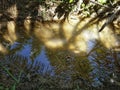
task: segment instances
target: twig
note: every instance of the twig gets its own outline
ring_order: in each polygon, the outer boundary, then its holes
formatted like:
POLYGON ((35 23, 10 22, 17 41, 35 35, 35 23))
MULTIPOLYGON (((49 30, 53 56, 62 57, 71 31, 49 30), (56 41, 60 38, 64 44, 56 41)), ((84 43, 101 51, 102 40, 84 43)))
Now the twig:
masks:
POLYGON ((94 3, 98 5, 109 9, 110 8, 112 8, 105 5, 103 5, 95 1, 90 0, 90 2, 94 3))
POLYGON ((12 74, 9 70, 0 64, 0 65, 8 74, 9 76, 10 74, 11 78, 17 82, 19 81, 12 75, 12 74))
POLYGON ((105 27, 106 26, 112 22, 115 18, 117 14, 118 14, 120 10, 120 6, 118 6, 116 10, 116 7, 115 10, 113 11, 115 11, 111 17, 109 18, 108 19, 105 23, 101 28, 99 31, 100 33, 105 27))

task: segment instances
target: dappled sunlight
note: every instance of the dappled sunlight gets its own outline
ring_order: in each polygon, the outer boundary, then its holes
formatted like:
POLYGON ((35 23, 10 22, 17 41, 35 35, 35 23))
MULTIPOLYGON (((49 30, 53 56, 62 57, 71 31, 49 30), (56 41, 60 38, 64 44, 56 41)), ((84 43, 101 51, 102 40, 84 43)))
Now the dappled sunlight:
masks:
POLYGON ((31 25, 31 20, 28 19, 27 21, 25 18, 24 23, 25 32, 28 34, 30 33, 31 25))
POLYGON ((118 44, 118 42, 117 38, 113 32, 111 31, 112 30, 106 27, 105 30, 104 29, 101 33, 100 31, 100 40, 103 45, 107 48, 110 49, 110 48, 118 46, 117 42, 118 44))
POLYGON ((83 21, 79 21, 78 18, 75 17, 75 19, 67 18, 67 20, 59 22, 49 22, 49 21, 42 24, 41 22, 37 22, 39 23, 38 26, 39 24, 38 28, 36 25, 34 32, 35 36, 45 44, 45 46, 54 49, 52 48, 57 48, 62 47, 60 48, 67 47, 66 49, 67 49, 77 54, 81 54, 86 55, 91 51, 98 42, 102 43, 102 45, 109 49, 111 49, 117 46, 119 46, 118 42, 119 42, 117 37, 113 30, 114 29, 109 26, 111 25, 106 26, 103 31, 99 32, 99 30, 105 22, 105 20, 100 21, 96 20, 92 20, 93 17, 93 15, 90 20, 90 18, 84 20, 83 21), (91 19, 92 21, 90 22, 91 19))
POLYGON ((68 19, 67 17, 64 22, 62 24, 61 29, 62 31, 61 34, 62 32, 64 36, 67 41, 71 39, 71 36, 72 38, 74 33, 75 33, 77 25, 80 21, 79 17, 75 15, 76 16, 71 16, 73 15, 69 16, 68 15, 68 19))
POLYGON ((13 43, 15 42, 11 40, 10 36, 7 35, 9 34, 4 34, 3 37, 5 40, 6 41, 12 44, 13 43))
POLYGON ((0 45, 0 53, 6 54, 8 52, 6 48, 1 44, 0 45))
POLYGON ((98 39, 98 35, 97 31, 93 30, 95 29, 91 30, 86 30, 88 29, 84 30, 78 35, 76 37, 75 35, 73 41, 68 45, 70 46, 68 46, 70 50, 71 50, 75 53, 77 54, 81 53, 84 54, 82 53, 87 54, 90 52, 97 42, 96 40, 98 39))
POLYGON ((15 22, 13 21, 11 21, 7 23, 8 35, 9 36, 11 40, 10 39, 11 43, 12 43, 17 40, 17 38, 15 26, 15 22))
POLYGON ((10 17, 15 19, 16 17, 17 19, 18 13, 17 6, 18 5, 14 4, 13 5, 9 7, 6 11, 8 12, 9 15, 10 13, 10 17))
POLYGON ((52 32, 48 30, 43 28, 43 30, 41 30, 42 28, 38 30, 36 28, 34 34, 35 34, 37 38, 44 42, 47 40, 48 40, 53 37, 53 33, 52 32))
POLYGON ((59 32, 60 28, 59 30, 60 27, 58 23, 53 21, 53 22, 52 24, 52 20, 51 22, 46 22, 40 23, 42 22, 36 22, 35 26, 34 31, 35 36, 47 46, 53 48, 55 48, 63 46, 63 45, 65 41, 66 40, 62 40, 60 37, 60 30, 59 32))
POLYGON ((3 15, 2 13, 1 16, 2 17, 0 21, 0 27, 1 25, 0 30, 0 35, 1 33, 0 41, 1 39, 0 48, 0 52, 4 54, 5 54, 9 51, 7 50, 9 45, 14 43, 17 39, 16 28, 16 24, 15 19, 17 18, 18 14, 18 12, 17 7, 15 3, 14 4, 10 4, 10 5, 6 3, 5 4, 6 0, 5 2, 3 1, 2 0, 3 6, 2 8, 4 9, 3 15))
POLYGON ((80 41, 72 42, 68 47, 70 50, 77 54, 81 53, 83 53, 81 54, 86 53, 87 49, 87 44, 83 39, 80 43, 80 41))
MULTIPOLYGON (((120 46, 118 38, 116 35, 116 34, 111 25, 106 26, 100 33, 99 30, 105 22, 107 20, 98 21, 100 20, 96 19, 94 20, 93 16, 90 17, 83 20, 76 16, 70 16, 64 20, 52 21, 45 21, 41 22, 37 21, 31 21, 28 16, 24 21, 23 25, 24 25, 23 30, 25 34, 23 35, 28 35, 31 37, 33 35, 40 41, 48 48, 54 49, 61 48, 61 49, 64 48, 69 51, 83 56, 83 55, 87 55, 92 51, 94 47, 98 42, 102 43, 102 45, 109 49, 115 48, 113 47, 118 47, 120 46)), ((19 33, 17 33, 21 27, 17 26, 14 21, 11 21, 7 22, 7 30, 5 34, 3 34, 3 38, 8 41, 12 44, 19 38, 19 33)))
POLYGON ((12 44, 17 40, 16 29, 15 22, 14 21, 10 21, 6 23, 8 24, 7 25, 5 30, 6 30, 4 34, 2 35, 5 40, 6 41, 10 42, 12 44))
POLYGON ((41 89, 45 90, 50 89, 63 89, 84 90, 101 89, 106 87, 109 89, 110 87, 115 88, 112 86, 120 86, 120 80, 119 76, 120 72, 120 19, 118 14, 120 10, 119 3, 114 3, 114 0, 106 0, 102 2, 102 0, 1 0, 0 5, 1 9, 0 14, 0 73, 0 90, 13 89, 29 90, 34 89, 41 89))
POLYGON ((52 49, 56 48, 60 48, 64 47, 64 45, 66 41, 61 39, 51 39, 53 40, 49 40, 45 42, 45 46, 49 47, 47 48, 52 48, 52 49))

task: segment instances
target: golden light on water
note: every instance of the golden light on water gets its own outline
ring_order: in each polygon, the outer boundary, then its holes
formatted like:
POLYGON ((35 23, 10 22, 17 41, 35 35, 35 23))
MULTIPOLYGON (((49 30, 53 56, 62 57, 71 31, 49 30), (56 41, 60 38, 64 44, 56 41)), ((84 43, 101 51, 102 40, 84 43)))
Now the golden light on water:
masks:
POLYGON ((24 27, 27 34, 31 33, 30 32, 31 26, 31 20, 24 20, 24 27))
MULTIPOLYGON (((103 44, 102 45, 109 49, 120 46, 118 42, 120 42, 119 41, 114 32, 110 26, 111 25, 106 26, 103 31, 99 32, 98 31, 104 23, 106 21, 104 20, 99 22, 101 23, 95 23, 96 21, 95 22, 91 24, 90 21, 91 19, 89 18, 82 21, 81 22, 78 18, 72 19, 71 18, 68 20, 62 21, 64 20, 58 21, 50 21, 40 22, 36 21, 34 22, 34 26, 35 27, 31 28, 31 21, 26 19, 24 22, 24 26, 23 28, 26 34, 30 36, 33 35, 47 47, 52 49, 63 48, 64 48, 76 54, 84 53, 87 54, 92 50, 93 46, 99 42, 103 44), (90 45, 94 45, 92 46, 90 45), (31 30, 32 29, 34 30, 31 30)), ((9 21, 11 22, 7 22, 7 26, 8 32, 3 35, 4 39, 8 41, 13 44, 18 38, 18 35, 15 33, 19 30, 19 26, 16 26, 15 22, 13 21, 9 21), (17 27, 17 31, 16 29, 17 27)))
POLYGON ((110 49, 116 46, 116 44, 118 41, 114 32, 110 26, 106 26, 102 32, 98 32, 98 31, 105 22, 107 20, 104 20, 99 23, 94 23, 90 25, 89 24, 90 19, 85 19, 85 21, 73 22, 77 20, 78 19, 76 19, 72 20, 65 20, 65 21, 61 23, 53 22, 55 23, 50 22, 46 22, 46 26, 44 22, 43 27, 41 23, 40 26, 40 28, 36 28, 36 30, 34 32, 35 36, 44 43, 46 47, 52 48, 67 47, 66 49, 67 49, 73 52, 74 53, 78 54, 79 53, 86 53, 86 54, 90 52, 91 48, 94 48, 89 46, 91 42, 93 46, 99 41, 104 46, 109 49, 110 49), (54 26, 58 27, 56 28, 52 27, 54 26), (63 33, 62 36, 61 35, 60 37, 61 33, 63 33), (85 28, 84 26, 85 24, 85 28))
POLYGON ((115 47, 120 46, 118 43, 119 43, 118 37, 117 36, 114 32, 111 27, 105 27, 103 31, 99 33, 100 38, 100 42, 107 48, 110 49, 115 47))
POLYGON ((7 49, 1 44, 0 45, 0 52, 6 54, 7 53, 7 49))
POLYGON ((7 23, 8 35, 8 37, 11 42, 12 43, 17 40, 16 30, 15 26, 15 22, 13 21, 11 21, 7 23))
POLYGON ((10 17, 13 18, 17 18, 18 14, 17 5, 15 4, 13 5, 7 9, 7 12, 10 13, 10 17))
POLYGON ((54 40, 49 40, 44 43, 46 47, 47 45, 48 48, 52 48, 52 49, 56 48, 60 48, 64 47, 65 41, 66 40, 56 39, 52 39, 54 40))

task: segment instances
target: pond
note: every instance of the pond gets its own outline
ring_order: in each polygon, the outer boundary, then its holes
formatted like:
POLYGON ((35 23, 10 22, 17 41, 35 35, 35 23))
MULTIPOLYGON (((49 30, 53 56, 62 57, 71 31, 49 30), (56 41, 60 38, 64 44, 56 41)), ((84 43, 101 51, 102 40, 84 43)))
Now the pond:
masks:
MULTIPOLYGON (((17 33, 15 34, 11 32, 8 32, 8 39, 4 38, 6 33, 2 34, 1 41, 0 68, 0 86, 3 87, 10 87, 16 85, 16 88, 20 88, 25 90, 38 89, 59 88, 63 88, 77 90, 101 89, 113 87, 119 88, 120 84, 119 71, 120 70, 119 65, 120 52, 118 51, 114 51, 113 49, 109 49, 104 45, 99 42, 99 45, 97 42, 98 36, 94 35, 97 33, 93 33, 90 31, 84 31, 80 36, 76 34, 74 35, 76 35, 73 40, 66 44, 67 39, 69 42, 69 35, 72 33, 68 31, 66 35, 65 33, 64 35, 65 31, 62 31, 62 36, 60 36, 61 34, 57 32, 54 28, 58 28, 47 23, 47 24, 44 23, 42 27, 39 23, 37 27, 41 29, 41 31, 37 30, 32 32, 27 31, 27 34, 25 30, 26 29, 21 26, 17 27, 17 33), (6 40, 9 40, 13 43, 11 44, 6 40), (51 26, 53 30, 49 32, 51 26), (15 39, 12 37, 17 37, 17 40, 13 40, 15 39)), ((114 43, 112 40, 113 38, 110 37, 111 41, 114 43)), ((106 44, 109 48, 109 46, 106 41, 106 44)), ((12 24, 10 24, 11 28, 12 28, 12 24)), ((109 35, 108 33, 107 31, 107 35, 109 35)))

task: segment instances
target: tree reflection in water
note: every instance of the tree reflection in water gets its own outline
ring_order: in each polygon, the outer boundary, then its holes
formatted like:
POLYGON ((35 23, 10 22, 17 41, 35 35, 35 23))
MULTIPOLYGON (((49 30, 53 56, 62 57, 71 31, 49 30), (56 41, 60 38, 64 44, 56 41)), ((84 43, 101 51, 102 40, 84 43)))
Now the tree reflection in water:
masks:
MULTIPOLYGON (((106 22, 109 16, 98 14, 100 13, 92 13, 89 18, 79 17, 75 15, 68 16, 67 19, 60 20, 56 21, 45 21, 41 22, 36 20, 31 20, 35 18, 28 17, 31 15, 36 17, 36 15, 33 15, 34 12, 29 12, 30 9, 33 9, 33 11, 39 6, 34 3, 30 2, 35 5, 35 9, 32 8, 34 5, 28 5, 19 3, 26 0, 2 0, 1 3, 2 5, 0 6, 3 10, 3 14, 0 14, 1 19, 0 20, 0 90, 2 86, 7 88, 12 86, 11 90, 16 87, 17 90, 36 90, 40 89, 46 90, 49 88, 71 88, 74 90, 78 90, 85 89, 89 90, 90 87, 95 87, 97 90, 100 87, 106 87, 108 88, 115 85, 120 86, 120 77, 119 79, 120 71, 120 64, 119 60, 120 56, 119 53, 109 49, 119 47, 119 39, 114 32, 119 32, 116 34, 120 34, 119 25, 119 20, 116 16, 115 22, 109 24, 100 32, 98 32, 100 29, 106 22), (24 19, 20 20, 22 19, 18 16, 22 16, 24 19), (10 13, 10 17, 6 14, 10 13), (13 3, 7 3, 13 1, 13 3), (23 12, 20 10, 22 8, 23 12), (12 20, 8 20, 12 18, 12 20)), ((111 16, 113 12, 108 12, 111 16)), ((103 11, 100 10, 101 13, 104 13, 104 8, 103 11)), ((76 0, 71 0, 74 1, 76 0)), ((85 0, 88 1, 90 0, 85 0)))
MULTIPOLYGON (((27 86, 27 89, 44 87, 45 88, 76 88, 81 87, 79 88, 89 89, 89 87, 94 87, 99 88, 100 86, 103 87, 107 85, 112 85, 111 80, 117 85, 119 86, 119 80, 117 76, 114 76, 120 73, 119 72, 119 59, 118 54, 111 50, 109 50, 105 47, 99 44, 94 44, 96 37, 93 36, 95 34, 90 31, 86 31, 88 36, 88 39, 84 39, 84 33, 83 31, 83 36, 79 35, 74 37, 73 40, 75 39, 75 43, 74 41, 69 43, 72 47, 72 49, 68 49, 66 42, 65 44, 65 48, 62 47, 65 40, 61 40, 61 35, 60 37, 59 35, 60 31, 56 31, 58 24, 54 21, 55 24, 49 25, 52 23, 42 24, 40 22, 42 28, 41 31, 43 32, 42 34, 39 30, 39 25, 35 26, 38 30, 38 33, 37 31, 33 34, 30 32, 24 31, 24 29, 20 27, 15 27, 19 30, 17 31, 9 32, 8 34, 8 38, 3 37, 7 34, 2 33, 0 48, 1 52, 7 52, 5 55, 1 54, 0 63, 0 72, 2 72, 0 76, 0 81, 8 87, 12 86, 10 85, 16 83, 18 84, 17 88, 22 88, 23 86, 27 86), (90 52, 89 54, 85 56, 82 52, 79 53, 83 48, 80 47, 83 47, 90 52), (50 43, 53 47, 57 47, 57 46, 58 44, 60 48, 51 48, 47 47, 50 43), (11 75, 7 73, 9 71, 12 73, 15 78, 11 77, 11 75), (78 50, 78 53, 78 54, 73 53, 72 50, 78 50), (8 39, 13 43, 13 45, 9 45, 8 39), (53 31, 49 31, 52 30, 50 26, 53 26, 54 27, 53 31), (89 38, 91 33, 92 33, 92 37, 89 39, 89 38), (79 40, 82 41, 83 44, 80 43, 79 40), (20 81, 16 80, 20 77, 20 81), (59 43, 59 40, 63 41, 59 43), (19 77, 19 75, 22 71, 22 73, 19 77), (85 40, 89 40, 90 41, 83 41, 85 40), (13 33, 16 34, 12 36, 13 33), (42 26, 45 24, 45 27, 42 26), (56 40, 53 38, 57 38, 56 40), (91 40, 92 38, 95 40, 91 40), (58 42, 54 41, 58 40, 58 42), (57 44, 57 45, 53 45, 53 44, 57 44), (16 40, 17 38, 17 41, 13 41, 16 40), (46 46, 44 46, 45 43, 46 46), (46 31, 43 30, 48 30, 46 31), (81 37, 82 39, 79 38, 81 37)), ((112 33, 113 36, 110 36, 113 40, 114 41, 116 41, 116 39, 112 33)), ((105 30, 105 35, 103 34, 102 36, 108 35, 106 31, 105 30)), ((109 44, 105 43, 109 46, 111 40, 109 40, 109 44)), ((65 36, 67 37, 68 34, 66 32, 65 36)), ((104 42, 105 39, 101 38, 104 42)), ((108 37, 106 36, 107 39, 109 39, 109 36, 108 37)), ((72 30, 71 32, 68 32, 71 34, 72 30)), ((96 30, 95 33, 96 35, 96 30)), ((114 44, 113 42, 112 45, 114 44)))
MULTIPOLYGON (((52 85, 50 80, 52 80, 56 86, 56 84, 60 85, 60 87, 65 88, 76 88, 78 84, 78 86, 83 88, 90 87, 95 87, 104 86, 104 83, 109 85, 110 83, 111 85, 110 80, 113 79, 114 81, 114 77, 113 75, 116 71, 115 60, 116 58, 111 50, 109 50, 104 47, 100 45, 98 45, 96 46, 94 51, 91 52, 89 56, 82 56, 76 55, 68 50, 64 49, 50 49, 45 47, 41 42, 35 41, 37 39, 31 38, 26 38, 21 41, 17 42, 16 42, 11 46, 9 46, 9 52, 7 55, 3 56, 1 56, 1 59, 0 64, 4 66, 0 66, 2 67, 5 66, 5 68, 9 69, 12 74, 13 74, 16 78, 21 70, 23 71, 21 78, 21 82, 27 83, 27 81, 34 82, 37 80, 39 81, 39 86, 43 83, 42 81, 40 82, 39 80, 45 80, 45 85, 47 84, 49 88, 49 84, 52 85), (47 81, 48 77, 50 78, 51 77, 52 78, 48 80, 48 84, 47 81)), ((1 82, 6 83, 7 83, 8 87, 10 83, 11 86, 11 84, 12 83, 4 82, 8 80, 5 78, 9 78, 9 79, 13 84, 14 82, 9 75, 5 75, 4 70, 1 69, 2 75, 1 73, 1 82), (3 77, 5 80, 2 79, 3 77)), ((19 83, 18 87, 24 86, 26 85, 20 84, 19 83)), ((37 87, 37 84, 34 85, 30 87, 37 87)))

